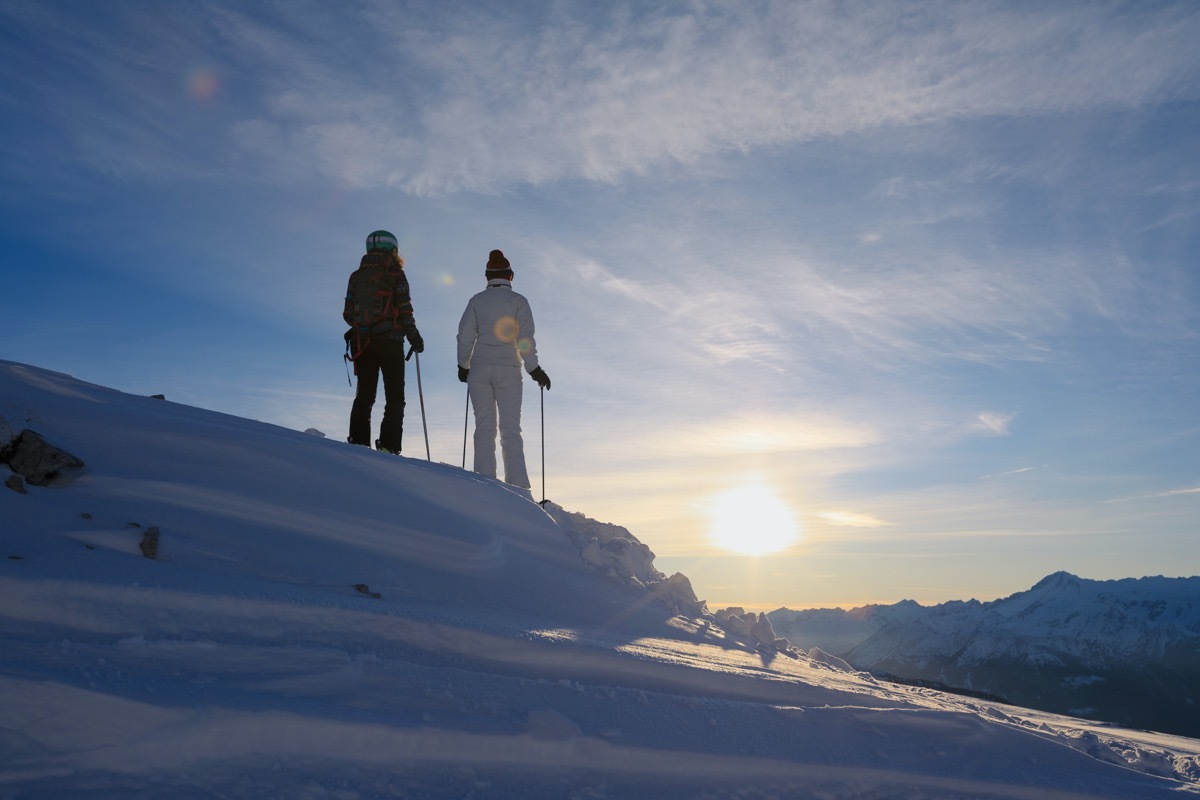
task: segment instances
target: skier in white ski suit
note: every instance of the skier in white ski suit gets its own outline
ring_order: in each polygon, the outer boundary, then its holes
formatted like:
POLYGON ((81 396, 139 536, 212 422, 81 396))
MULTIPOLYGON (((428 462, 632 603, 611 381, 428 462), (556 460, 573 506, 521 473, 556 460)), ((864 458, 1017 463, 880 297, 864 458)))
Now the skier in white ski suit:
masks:
POLYGON ((504 465, 504 482, 524 489, 531 486, 526 467, 520 423, 522 398, 521 363, 541 388, 550 389, 550 379, 538 364, 533 316, 526 298, 512 289, 513 270, 501 250, 492 250, 485 271, 487 288, 470 299, 460 321, 457 336, 458 373, 460 381, 466 382, 475 418, 473 471, 496 478, 496 438, 498 429, 504 465))

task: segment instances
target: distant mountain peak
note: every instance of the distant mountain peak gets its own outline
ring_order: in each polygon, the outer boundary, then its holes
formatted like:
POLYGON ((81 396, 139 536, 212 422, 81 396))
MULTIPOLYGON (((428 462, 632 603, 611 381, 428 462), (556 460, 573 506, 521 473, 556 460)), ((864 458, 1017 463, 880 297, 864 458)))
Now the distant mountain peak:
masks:
POLYGON ((1081 586, 1084 580, 1066 571, 1057 571, 1044 578, 1032 587, 1033 590, 1044 589, 1052 589, 1075 588, 1081 586))

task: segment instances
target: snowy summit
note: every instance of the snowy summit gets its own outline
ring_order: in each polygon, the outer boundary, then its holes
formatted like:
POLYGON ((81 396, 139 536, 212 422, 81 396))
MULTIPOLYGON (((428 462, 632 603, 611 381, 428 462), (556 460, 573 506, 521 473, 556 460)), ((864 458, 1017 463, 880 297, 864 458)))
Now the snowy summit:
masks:
POLYGON ((105 388, 30 366, 0 361, 0 448, 6 485, 0 499, 0 798, 751 798, 1173 798, 1200 793, 1200 742, 881 682, 816 649, 806 652, 738 628, 742 618, 714 617, 691 594, 685 577, 658 574, 649 550, 625 530, 531 501, 528 495, 453 466, 383 454, 305 433, 105 388))

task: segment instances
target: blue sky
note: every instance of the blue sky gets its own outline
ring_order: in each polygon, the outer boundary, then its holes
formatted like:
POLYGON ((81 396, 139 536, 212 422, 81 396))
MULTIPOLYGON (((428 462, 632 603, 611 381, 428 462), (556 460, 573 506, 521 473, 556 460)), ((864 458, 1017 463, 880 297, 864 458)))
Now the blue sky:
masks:
MULTIPOLYGON (((0 254, 4 267, 0 355, 105 385, 343 438, 352 394, 341 359, 341 297, 367 231, 384 227, 399 235, 427 348, 420 365, 433 459, 460 463, 466 392, 455 378, 454 328, 492 247, 505 250, 537 318, 541 361, 555 383, 545 398, 546 495, 569 509, 625 526, 655 551, 660 570, 685 572, 710 604, 762 608, 997 598, 1061 569, 1095 579, 1200 573, 1200 223, 1200 7, 1193 3, 610 3, 34 2, 0 1, 0 254), (749 556, 718 545, 773 530, 791 545, 767 556, 749 556), (743 522, 734 532, 713 529, 731 514, 743 522)), ((539 396, 527 382, 525 424, 535 494, 541 495, 539 396)), ((405 455, 425 457, 414 373, 410 367, 405 455)))

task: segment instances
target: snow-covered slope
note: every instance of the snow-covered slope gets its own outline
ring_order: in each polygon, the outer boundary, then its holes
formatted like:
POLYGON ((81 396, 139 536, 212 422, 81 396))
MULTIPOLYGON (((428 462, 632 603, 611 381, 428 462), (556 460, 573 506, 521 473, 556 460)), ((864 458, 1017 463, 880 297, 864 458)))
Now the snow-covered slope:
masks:
POLYGON ((1198 736, 1200 728, 1200 577, 1174 579, 1158 577, 1109 581, 1085 580, 1061 571, 1047 577, 1029 590, 990 603, 956 602, 925 608, 910 602, 845 611, 827 610, 802 612, 782 610, 769 614, 777 630, 795 641, 804 640, 842 656, 857 668, 989 693, 1023 705, 1198 736))
POLYGON ((1200 791, 1200 741, 1100 725, 879 682, 821 654, 752 647, 700 613, 680 616, 655 587, 658 574, 622 575, 614 564, 638 565, 636 541, 603 568, 585 554, 598 524, 553 507, 551 515, 518 491, 447 465, 389 456, 297 432, 99 387, 24 365, 0 361, 0 438, 10 440, 30 429, 84 462, 41 486, 11 479, 0 495, 0 798, 181 798, 675 798, 708 797, 1167 798, 1200 791))

